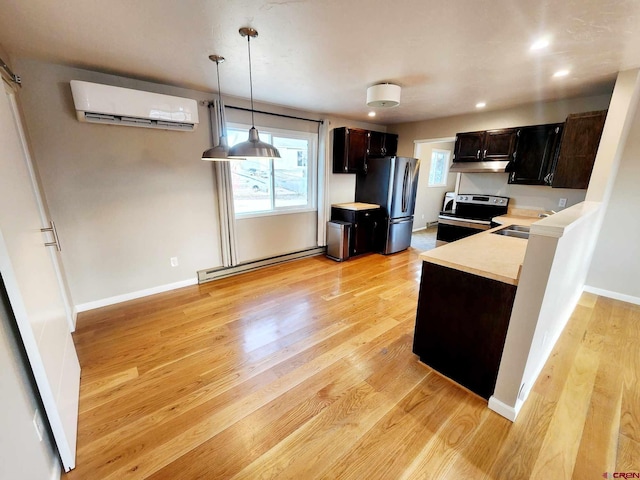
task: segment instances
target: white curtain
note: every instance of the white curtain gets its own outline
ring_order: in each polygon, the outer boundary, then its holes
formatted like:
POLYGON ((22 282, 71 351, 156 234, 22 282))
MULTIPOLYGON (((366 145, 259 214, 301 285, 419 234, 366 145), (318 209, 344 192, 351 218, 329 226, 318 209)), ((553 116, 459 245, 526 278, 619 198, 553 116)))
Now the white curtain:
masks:
POLYGON ((328 119, 324 119, 323 123, 320 124, 318 131, 318 154, 317 158, 318 176, 318 199, 317 218, 318 222, 317 227, 317 246, 326 246, 326 224, 330 217, 330 206, 328 201, 329 187, 329 180, 331 172, 332 164, 329 148, 329 127, 330 123, 328 119))
MULTIPOLYGON (((228 267, 237 265, 237 246, 235 226, 235 218, 230 161, 213 161, 218 200, 221 240, 221 249, 223 266, 228 267)), ((222 137, 226 143, 226 121, 224 108, 224 104, 214 100, 210 109, 211 125, 213 141, 217 144, 222 137)))

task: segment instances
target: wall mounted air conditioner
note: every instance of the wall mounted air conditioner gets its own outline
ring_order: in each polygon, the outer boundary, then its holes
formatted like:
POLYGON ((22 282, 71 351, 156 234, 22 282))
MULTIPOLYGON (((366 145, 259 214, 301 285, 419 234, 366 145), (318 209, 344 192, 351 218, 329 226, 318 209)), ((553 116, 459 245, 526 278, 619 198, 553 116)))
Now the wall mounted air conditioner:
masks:
POLYGON ((72 80, 70 83, 78 120, 82 122, 88 122, 175 130, 188 131, 194 131, 199 122, 197 101, 191 99, 160 94, 82 81, 72 80))

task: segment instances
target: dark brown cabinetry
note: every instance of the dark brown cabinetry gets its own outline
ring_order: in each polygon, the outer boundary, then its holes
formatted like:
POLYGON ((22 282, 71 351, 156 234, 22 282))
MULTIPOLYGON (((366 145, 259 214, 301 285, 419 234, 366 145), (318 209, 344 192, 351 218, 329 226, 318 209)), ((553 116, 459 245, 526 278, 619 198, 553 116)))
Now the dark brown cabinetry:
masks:
POLYGON ((515 150, 517 129, 511 128, 476 132, 458 133, 456 139, 454 158, 456 162, 498 161, 503 160, 511 160, 515 150))
POLYGON ((522 127, 517 130, 517 145, 513 160, 509 167, 510 174, 509 179, 509 184, 548 185, 550 172, 558 153, 563 127, 562 123, 522 127))
POLYGON ((454 152, 454 157, 456 161, 480 161, 480 156, 483 146, 483 140, 485 135, 485 131, 479 132, 457 133, 454 152))
POLYGON ((396 154, 398 142, 398 135, 380 132, 369 131, 368 134, 368 142, 367 157, 371 158, 376 157, 392 156, 396 154))
POLYGON ((342 127, 333 130, 333 173, 362 173, 366 172, 367 158, 371 157, 396 156, 398 140, 398 135, 370 131, 361 129, 342 127))
POLYGON ((334 129, 333 150, 333 173, 357 173, 366 171, 366 154, 368 146, 368 131, 360 129, 343 128, 334 129))
POLYGON ((379 250, 376 239, 380 217, 381 209, 359 210, 354 210, 336 207, 332 207, 331 212, 331 220, 341 220, 351 223, 351 232, 349 246, 350 257, 379 250))
POLYGON ((605 122, 607 110, 568 115, 562 136, 559 154, 552 175, 551 186, 557 188, 566 188, 587 189, 605 122))
POLYGON ((493 394, 516 291, 516 286, 429 263, 423 262, 422 274, 416 320, 413 351, 426 364, 486 399, 493 394))

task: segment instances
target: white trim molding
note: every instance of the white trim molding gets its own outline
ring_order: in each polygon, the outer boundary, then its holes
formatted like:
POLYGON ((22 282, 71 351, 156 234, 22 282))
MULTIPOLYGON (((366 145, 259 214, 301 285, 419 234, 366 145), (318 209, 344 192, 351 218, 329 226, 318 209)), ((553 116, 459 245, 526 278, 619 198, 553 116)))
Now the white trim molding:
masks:
POLYGON ((507 419, 514 422, 524 402, 517 399, 515 407, 513 407, 504 403, 493 396, 491 396, 488 402, 488 408, 492 410, 507 419))
POLYGON ((159 286, 115 296, 81 304, 75 305, 75 311, 78 313, 120 303, 131 300, 169 291, 188 286, 196 285, 198 282, 197 277, 189 279, 159 286))
POLYGON ((590 286, 586 285, 584 287, 584 291, 590 293, 609 298, 637 305, 640 305, 640 297, 637 297, 608 290, 590 286))

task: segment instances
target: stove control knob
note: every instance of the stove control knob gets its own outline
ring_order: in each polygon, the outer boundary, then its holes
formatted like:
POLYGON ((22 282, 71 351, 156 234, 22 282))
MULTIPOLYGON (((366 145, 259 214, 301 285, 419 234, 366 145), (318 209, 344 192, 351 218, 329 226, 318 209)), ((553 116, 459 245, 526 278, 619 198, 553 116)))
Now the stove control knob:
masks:
POLYGON ((497 203, 497 199, 493 199, 493 203, 497 203))

